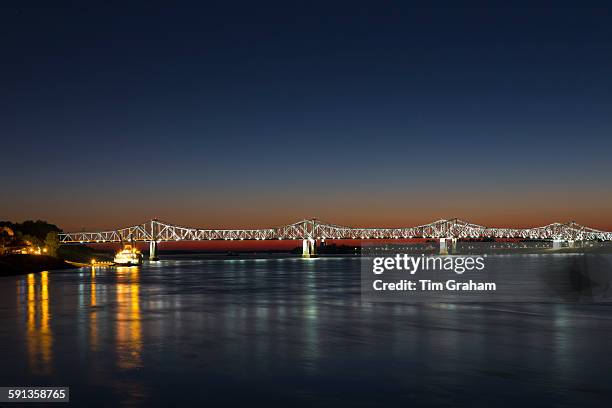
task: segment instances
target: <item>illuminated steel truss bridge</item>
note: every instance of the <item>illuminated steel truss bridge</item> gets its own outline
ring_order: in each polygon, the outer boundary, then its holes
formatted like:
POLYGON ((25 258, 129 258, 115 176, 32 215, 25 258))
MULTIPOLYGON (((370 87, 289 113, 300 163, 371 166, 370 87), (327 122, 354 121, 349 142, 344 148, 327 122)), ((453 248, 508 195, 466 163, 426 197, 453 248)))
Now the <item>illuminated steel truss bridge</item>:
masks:
POLYGON ((145 223, 115 230, 96 232, 76 232, 59 234, 60 244, 129 242, 150 242, 150 256, 155 259, 157 243, 164 242, 220 240, 303 240, 304 257, 314 256, 316 240, 375 239, 404 239, 417 238, 440 239, 441 252, 445 251, 447 239, 455 243, 457 239, 499 239, 508 238, 538 240, 550 240, 556 243, 582 241, 612 241, 612 232, 601 231, 572 222, 564 223, 554 223, 540 227, 524 228, 487 227, 456 219, 442 219, 428 224, 412 227, 388 228, 372 228, 350 227, 332 224, 315 219, 304 220, 288 225, 278 227, 255 229, 204 229, 179 226, 154 219, 145 223))

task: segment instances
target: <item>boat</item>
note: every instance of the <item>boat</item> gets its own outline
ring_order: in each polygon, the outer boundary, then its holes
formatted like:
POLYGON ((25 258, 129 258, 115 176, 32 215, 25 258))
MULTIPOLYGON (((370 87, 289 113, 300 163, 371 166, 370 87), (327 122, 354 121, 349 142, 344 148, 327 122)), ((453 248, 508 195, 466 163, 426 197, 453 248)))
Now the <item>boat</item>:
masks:
POLYGON ((141 265, 143 261, 143 257, 141 252, 132 244, 124 244, 123 249, 116 254, 114 258, 114 264, 124 266, 141 265))

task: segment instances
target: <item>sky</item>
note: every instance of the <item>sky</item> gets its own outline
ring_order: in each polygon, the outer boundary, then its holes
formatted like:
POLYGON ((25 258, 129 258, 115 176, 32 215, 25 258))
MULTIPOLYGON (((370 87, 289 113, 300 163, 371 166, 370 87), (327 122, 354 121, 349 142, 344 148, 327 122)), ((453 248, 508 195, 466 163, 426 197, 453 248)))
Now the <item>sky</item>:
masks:
POLYGON ((194 227, 260 227, 287 224, 308 217, 351 226, 411 226, 454 216, 488 226, 531 226, 572 220, 601 229, 612 229, 612 7, 578 2, 525 3, 530 7, 443 6, 427 9, 408 2, 222 2, 128 2, 44 2, 0 5, 0 150, 2 158, 0 220, 44 219, 67 231, 105 229, 140 223, 152 218, 194 227))

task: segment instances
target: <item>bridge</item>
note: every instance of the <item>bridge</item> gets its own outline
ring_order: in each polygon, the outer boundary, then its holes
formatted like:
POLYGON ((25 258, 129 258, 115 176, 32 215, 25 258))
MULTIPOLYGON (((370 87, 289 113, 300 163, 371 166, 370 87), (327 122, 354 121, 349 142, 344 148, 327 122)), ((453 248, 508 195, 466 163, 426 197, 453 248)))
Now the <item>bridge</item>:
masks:
POLYGON ((601 231, 572 222, 564 223, 554 223, 539 227, 525 228, 486 227, 455 218, 438 220, 428 224, 411 227, 387 228, 373 228, 351 227, 332 224, 315 219, 306 219, 286 226, 256 229, 206 229, 186 227, 163 222, 155 219, 141 224, 109 231, 60 233, 59 238, 60 244, 108 243, 130 241, 150 243, 150 259, 157 259, 157 244, 163 242, 221 240, 302 240, 303 257, 316 257, 316 241, 358 239, 408 239, 415 238, 440 239, 440 253, 447 253, 447 240, 456 245, 457 239, 498 239, 509 238, 553 241, 553 247, 560 247, 563 241, 572 245, 577 241, 612 241, 612 232, 601 231))

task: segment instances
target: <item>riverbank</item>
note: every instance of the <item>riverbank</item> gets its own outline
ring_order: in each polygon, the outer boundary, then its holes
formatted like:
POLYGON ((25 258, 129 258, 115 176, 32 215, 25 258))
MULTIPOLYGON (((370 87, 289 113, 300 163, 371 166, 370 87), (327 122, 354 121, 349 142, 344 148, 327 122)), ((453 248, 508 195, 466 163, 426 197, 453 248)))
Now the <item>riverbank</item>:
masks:
POLYGON ((48 270, 67 269, 74 268, 74 266, 61 259, 44 255, 33 255, 11 254, 11 255, 0 256, 0 276, 9 276, 20 275, 48 270))

